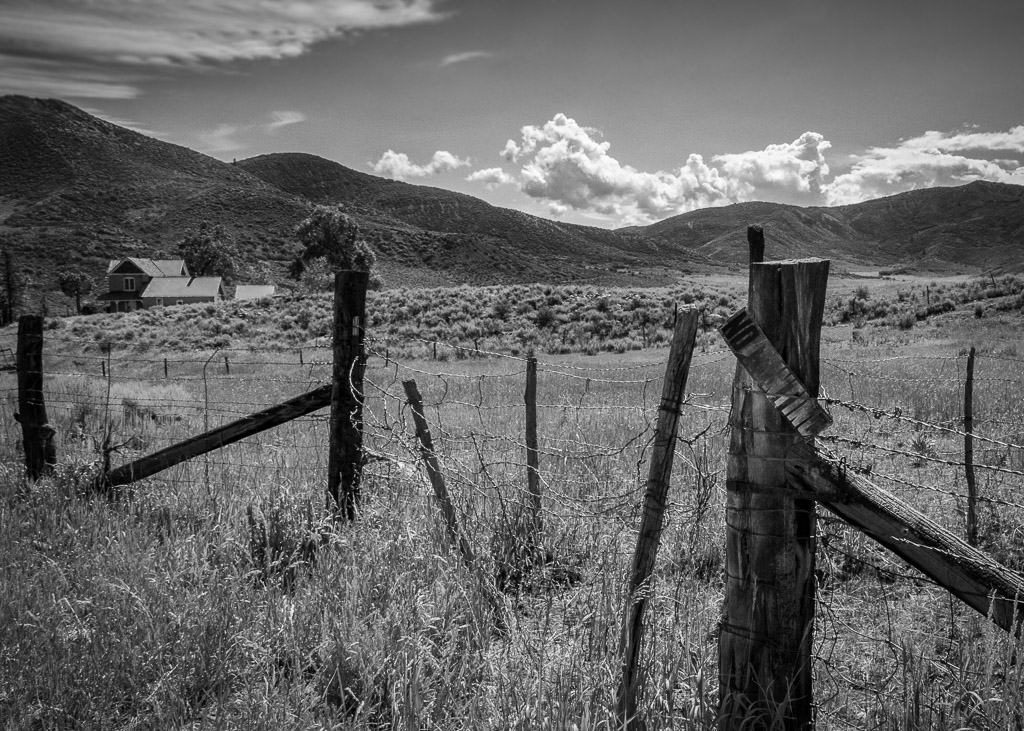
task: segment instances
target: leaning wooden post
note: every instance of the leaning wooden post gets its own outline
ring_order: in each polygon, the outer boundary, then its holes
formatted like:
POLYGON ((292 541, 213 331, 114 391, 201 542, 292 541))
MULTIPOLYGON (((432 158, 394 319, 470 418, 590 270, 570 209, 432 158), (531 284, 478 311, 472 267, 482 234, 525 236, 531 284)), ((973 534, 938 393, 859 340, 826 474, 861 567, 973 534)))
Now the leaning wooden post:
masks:
POLYGON ((55 431, 48 422, 43 392, 42 352, 43 348, 43 317, 36 315, 22 315, 19 319, 16 365, 19 396, 19 411, 15 416, 22 426, 27 477, 34 480, 51 471, 56 464, 56 452, 54 442, 55 431))
POLYGON ((490 605, 494 615, 495 625, 500 631, 508 628, 503 604, 498 597, 496 589, 483 573, 477 561, 476 556, 468 540, 460 528, 453 503, 438 462, 429 429, 423 411, 422 399, 415 380, 411 379, 402 382, 412 413, 421 455, 439 507, 451 545, 459 551, 467 567, 475 576, 487 601, 490 605))
POLYGON ((969 545, 976 546, 978 530, 977 517, 977 491, 975 479, 973 456, 973 391, 975 358, 976 350, 972 345, 968 355, 964 397, 964 455, 965 473, 967 488, 967 499, 966 540, 969 545))
POLYGON ((354 520, 359 501, 362 464, 362 422, 363 380, 365 365, 363 346, 366 292, 370 274, 364 271, 342 271, 335 274, 333 340, 333 382, 331 406, 328 466, 328 506, 350 520, 354 520))
MULTIPOLYGON (((789 446, 802 439, 766 394, 755 387, 746 371, 738 367, 733 392, 730 445, 727 472, 726 541, 726 584, 719 642, 720 729, 768 728, 777 717, 786 729, 813 729, 811 657, 814 609, 816 516, 814 500, 784 497, 786 481, 785 457, 789 446)), ((751 263, 749 314, 811 396, 817 397, 819 385, 819 350, 829 262, 818 260, 751 263)))
POLYGON ((617 728, 644 728, 638 713, 638 698, 640 694, 639 662, 643 631, 643 618, 648 597, 652 592, 651 580, 663 526, 677 435, 677 428, 695 342, 700 311, 696 308, 689 307, 677 312, 673 338, 664 380, 638 537, 630 575, 619 648, 622 671, 617 697, 617 728))
POLYGON ((527 359, 525 395, 525 428, 527 475, 527 489, 529 524, 529 541, 535 546, 539 542, 542 529, 541 511, 542 507, 539 468, 539 458, 537 428, 537 358, 531 353, 527 359))

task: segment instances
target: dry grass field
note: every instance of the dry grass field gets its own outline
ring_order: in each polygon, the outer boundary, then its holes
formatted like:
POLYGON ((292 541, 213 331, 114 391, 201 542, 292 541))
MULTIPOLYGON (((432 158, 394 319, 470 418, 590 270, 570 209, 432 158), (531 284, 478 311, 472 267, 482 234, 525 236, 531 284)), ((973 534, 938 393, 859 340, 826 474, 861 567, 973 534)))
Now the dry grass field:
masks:
MULTIPOLYGON (((363 503, 355 524, 335 523, 324 515, 328 429, 325 410, 154 476, 112 503, 87 491, 106 442, 116 465, 317 386, 330 378, 330 354, 320 333, 327 300, 259 317, 186 308, 159 323, 152 314, 69 319, 46 330, 46 398, 59 446, 56 474, 32 484, 23 479, 14 373, 0 374, 0 718, 11 729, 613 729, 620 625, 665 362, 664 304, 692 288, 591 297, 537 288, 543 302, 499 321, 487 288, 459 290, 459 298, 419 292, 377 295, 378 308, 405 308, 407 320, 371 320, 366 396, 363 503), (499 633, 480 582, 450 548, 418 456, 401 382, 416 379, 458 519, 490 578, 498 579, 510 626, 499 633), (537 347, 544 561, 530 567, 517 559, 526 482, 523 391, 527 348, 537 347), (468 300, 494 322, 466 323, 455 303, 468 300), (450 311, 429 330, 420 317, 450 311), (424 333, 417 342, 401 334, 403 326, 424 333)), ((975 401, 982 546, 1013 570, 1024 568, 1024 416, 1020 292, 1010 284, 892 278, 835 278, 823 333, 822 384, 835 424, 820 441, 864 475, 961 536, 964 530, 962 407, 967 348, 978 348, 975 401)), ((814 673, 819 729, 1005 729, 1024 725, 1024 676, 1016 665, 1018 642, 820 508, 814 673)), ((713 729, 717 703, 717 634, 723 584, 725 466, 728 410, 735 361, 711 328, 698 339, 680 426, 668 513, 647 620, 642 707, 649 729, 713 729)), ((742 306, 744 280, 701 283, 710 315, 742 306)), ((13 330, 6 329, 0 345, 13 348, 13 330)))

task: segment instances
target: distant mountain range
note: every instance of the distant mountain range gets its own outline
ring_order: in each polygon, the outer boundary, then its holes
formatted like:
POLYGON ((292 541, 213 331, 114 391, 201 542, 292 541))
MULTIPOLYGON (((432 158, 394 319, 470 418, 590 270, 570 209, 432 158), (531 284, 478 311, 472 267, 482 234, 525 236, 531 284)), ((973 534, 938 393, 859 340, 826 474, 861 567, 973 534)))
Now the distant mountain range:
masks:
POLYGON ((396 286, 543 281, 641 285, 676 281, 682 272, 700 272, 744 263, 747 257, 746 228, 753 223, 765 227, 769 259, 815 256, 833 259, 837 266, 864 270, 903 265, 922 270, 1024 271, 1024 187, 978 181, 956 188, 926 189, 843 207, 804 207, 755 202, 693 211, 649 225, 612 230, 561 223, 490 205, 469 195, 379 178, 312 155, 296 153, 271 154, 229 163, 108 123, 62 101, 0 96, 0 241, 33 276, 46 281, 57 267, 77 266, 101 278, 109 259, 127 255, 170 256, 186 230, 204 220, 222 225, 239 242, 248 261, 268 263, 273 276, 283 279, 285 266, 300 251, 291 231, 316 203, 341 203, 358 221, 378 253, 386 283, 396 286))

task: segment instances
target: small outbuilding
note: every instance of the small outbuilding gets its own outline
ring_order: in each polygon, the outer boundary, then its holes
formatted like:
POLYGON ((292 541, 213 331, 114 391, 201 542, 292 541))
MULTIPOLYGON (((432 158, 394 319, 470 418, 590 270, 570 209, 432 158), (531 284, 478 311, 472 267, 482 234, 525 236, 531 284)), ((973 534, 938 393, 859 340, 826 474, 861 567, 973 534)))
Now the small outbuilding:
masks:
POLYGON ((251 300, 271 297, 275 295, 276 289, 274 285, 237 285, 234 297, 237 300, 251 300))

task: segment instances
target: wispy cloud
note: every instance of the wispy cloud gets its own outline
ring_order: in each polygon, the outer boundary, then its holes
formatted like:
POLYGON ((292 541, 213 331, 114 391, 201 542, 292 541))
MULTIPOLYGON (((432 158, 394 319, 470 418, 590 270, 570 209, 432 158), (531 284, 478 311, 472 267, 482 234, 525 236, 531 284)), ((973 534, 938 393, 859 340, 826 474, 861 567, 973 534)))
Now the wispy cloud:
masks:
POLYGON ((447 151, 436 151, 430 162, 422 165, 413 163, 406 153, 397 153, 389 148, 372 167, 375 173, 396 179, 418 178, 431 176, 443 171, 451 170, 471 165, 468 159, 460 158, 447 151))
POLYGON ((246 128, 240 126, 223 123, 218 125, 212 130, 197 132, 196 137, 201 151, 213 154, 236 151, 244 148, 246 146, 236 138, 237 134, 246 128))
POLYGON ((246 148, 247 144, 242 138, 253 133, 273 134, 281 128, 304 122, 307 118, 303 112, 292 110, 276 110, 270 112, 266 121, 259 121, 247 124, 227 123, 218 124, 214 129, 197 132, 194 136, 199 149, 204 152, 213 154, 237 151, 246 148))
POLYGON ((139 133, 147 136, 162 139, 166 137, 166 133, 158 131, 151 130, 141 125, 133 120, 121 118, 109 115, 101 110, 88 107, 81 107, 84 111, 94 116, 116 125, 139 133))
POLYGON ((248 0, 149 0, 129 3, 122 0, 5 0, 0 6, 0 53, 15 61, 0 74, 0 91, 51 94, 61 89, 64 96, 127 98, 139 94, 140 70, 153 71, 170 67, 207 68, 237 61, 298 57, 319 41, 359 31, 403 26, 440 20, 447 16, 435 9, 435 0, 248 0))
POLYGON ((466 62, 471 60, 488 58, 493 55, 489 52, 477 50, 453 54, 444 57, 439 64, 441 68, 466 62))
POLYGON ((679 168, 668 171, 642 172, 610 155, 611 143, 600 139, 600 131, 582 125, 560 113, 544 124, 522 126, 519 140, 509 139, 500 154, 520 167, 514 179, 499 168, 478 171, 467 178, 491 186, 513 180, 524 193, 546 204, 552 214, 561 215, 571 210, 604 216, 626 223, 645 222, 704 207, 756 200, 769 200, 807 205, 851 203, 919 188, 958 184, 979 180, 1024 184, 1024 169, 1018 159, 1007 159, 1000 153, 1024 151, 1024 124, 1005 131, 928 132, 890 146, 873 147, 845 162, 846 171, 833 176, 826 156, 832 145, 820 132, 807 131, 791 142, 767 144, 765 149, 715 155, 707 162, 701 154, 690 154, 679 168))
POLYGON ((265 125, 267 131, 272 132, 283 127, 288 126, 306 121, 307 117, 304 113, 298 111, 282 110, 276 110, 271 113, 272 120, 265 125))

